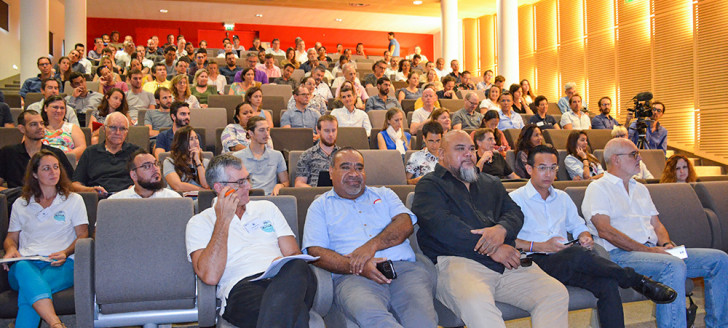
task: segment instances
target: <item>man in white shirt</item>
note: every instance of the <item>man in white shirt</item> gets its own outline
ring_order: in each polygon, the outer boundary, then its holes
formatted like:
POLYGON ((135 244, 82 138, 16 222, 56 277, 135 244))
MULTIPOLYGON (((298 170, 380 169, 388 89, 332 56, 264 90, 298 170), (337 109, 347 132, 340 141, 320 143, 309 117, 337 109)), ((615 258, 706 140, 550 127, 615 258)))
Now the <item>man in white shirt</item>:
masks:
POLYGON ((339 127, 362 127, 366 130, 367 137, 369 137, 372 129, 371 123, 369 117, 366 112, 356 108, 355 105, 356 100, 354 97, 353 90, 347 86, 340 91, 340 98, 343 103, 343 107, 334 109, 331 114, 338 119, 339 127))
POLYGON ((419 45, 415 45, 414 49, 414 53, 411 54, 406 57, 407 59, 412 60, 415 55, 420 55, 421 61, 424 62, 428 62, 428 58, 423 54, 421 52, 421 48, 419 45))
POLYGON ((155 198, 177 198, 182 196, 178 193, 164 187, 164 183, 162 180, 161 171, 159 163, 155 157, 147 151, 143 149, 139 149, 132 154, 127 164, 127 168, 130 176, 134 184, 127 189, 118 192, 109 197, 109 199, 155 198))
POLYGON ((570 130, 572 129, 577 130, 582 130, 591 129, 591 119, 588 114, 582 111, 582 99, 579 93, 574 93, 569 100, 571 111, 568 111, 562 114, 560 125, 561 125, 563 129, 570 130))
POLYGON ((422 92, 422 97, 423 107, 416 109, 413 113, 412 118, 412 122, 410 122, 410 133, 415 134, 420 130, 423 123, 428 120, 431 114, 434 109, 438 99, 435 91, 431 88, 427 88, 422 92))
POLYGON ((186 245, 188 257, 196 274, 204 283, 217 286, 217 297, 222 302, 220 312, 222 319, 237 327, 298 327, 307 326, 316 290, 316 278, 304 260, 293 260, 285 264, 274 277, 255 281, 269 266, 275 260, 282 257, 302 254, 294 235, 279 209, 270 201, 250 201, 248 193, 251 187, 250 175, 241 160, 230 154, 222 154, 212 159, 206 172, 206 179, 217 196, 214 205, 191 218, 186 227, 186 245))
MULTIPOLYGON (((657 327, 686 327, 686 306, 685 283, 686 278, 703 277, 705 282, 706 327, 728 327, 728 307, 724 304, 728 296, 728 255, 724 252, 716 249, 686 248, 687 258, 681 259, 666 252, 676 246, 671 240, 669 233, 658 217, 658 212, 646 187, 632 178, 640 171, 640 152, 630 139, 614 138, 606 144, 604 154, 608 171, 603 177, 589 184, 582 203, 582 212, 587 220, 588 227, 595 236, 595 242, 601 245, 609 252, 611 260, 623 267, 630 266, 641 273, 653 277, 676 290, 678 296, 673 303, 656 306, 657 327)), ((687 220, 699 218, 684 218, 687 220)))
POLYGON ((272 40, 271 45, 272 46, 267 49, 266 50, 266 54, 271 54, 275 56, 285 56, 285 51, 281 49, 280 48, 280 39, 276 38, 272 40))
POLYGON ((566 285, 584 288, 598 298, 597 307, 601 327, 624 327, 624 315, 618 287, 627 288, 631 287, 659 304, 673 302, 677 294, 674 290, 645 276, 637 273, 630 267, 623 268, 615 263, 591 250, 593 246, 592 237, 584 221, 579 215, 576 207, 571 199, 564 191, 556 189, 552 186, 558 170, 558 153, 553 147, 540 145, 529 152, 526 168, 531 177, 526 185, 510 193, 510 197, 519 205, 524 215, 524 223, 516 239, 516 247, 527 252, 542 270, 566 285), (572 235, 574 240, 568 243, 567 232, 572 235))
POLYGON ((361 84, 357 76, 356 67, 353 63, 348 63, 344 65, 343 72, 344 81, 341 82, 336 88, 336 97, 340 97, 340 89, 343 82, 348 81, 352 83, 356 89, 357 93, 362 101, 362 110, 364 105, 369 97, 365 88, 361 84))
MULTIPOLYGON (((317 66, 312 70, 311 74, 312 75, 316 84, 316 88, 314 89, 313 94, 321 97, 326 100, 333 98, 330 87, 324 80, 328 72, 328 75, 332 75, 322 66, 317 66)), ((328 80, 331 81, 331 79, 328 80)))
POLYGON ((438 75, 438 79, 442 79, 445 76, 449 74, 449 70, 445 67, 445 62, 444 58, 438 58, 435 63, 436 67, 435 66, 435 71, 438 75))

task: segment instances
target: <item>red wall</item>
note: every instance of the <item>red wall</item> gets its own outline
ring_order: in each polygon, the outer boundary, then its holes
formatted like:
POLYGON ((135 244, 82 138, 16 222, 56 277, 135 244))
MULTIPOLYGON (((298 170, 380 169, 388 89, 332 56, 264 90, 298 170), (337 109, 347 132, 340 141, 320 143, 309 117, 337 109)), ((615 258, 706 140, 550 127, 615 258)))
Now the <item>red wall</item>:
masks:
MULTIPOLYGON (((387 31, 377 31, 338 29, 265 25, 241 24, 236 23, 235 30, 228 32, 231 39, 236 32, 241 33, 241 42, 247 47, 252 46, 245 43, 245 36, 255 32, 265 42, 269 42, 274 38, 279 38, 281 42, 281 48, 293 47, 295 38, 299 36, 305 40, 307 49, 313 46, 316 41, 320 41, 326 47, 328 52, 334 52, 337 43, 342 43, 344 47, 354 49, 358 42, 363 42, 367 55, 381 55, 388 45, 387 36, 387 31)), ((131 35, 134 39, 136 44, 144 44, 154 31, 159 31, 160 45, 166 43, 166 35, 171 33, 184 35, 187 41, 197 45, 199 41, 198 34, 207 35, 213 30, 225 32, 221 23, 178 21, 165 21, 87 17, 87 49, 93 49, 93 39, 111 31, 116 30, 120 32, 122 42, 125 35, 131 35)), ((426 56, 433 59, 433 34, 399 33, 395 31, 396 39, 400 42, 401 50, 401 55, 412 53, 415 45, 419 45, 426 56)), ((222 39, 217 40, 207 40, 209 48, 222 48, 222 39)))

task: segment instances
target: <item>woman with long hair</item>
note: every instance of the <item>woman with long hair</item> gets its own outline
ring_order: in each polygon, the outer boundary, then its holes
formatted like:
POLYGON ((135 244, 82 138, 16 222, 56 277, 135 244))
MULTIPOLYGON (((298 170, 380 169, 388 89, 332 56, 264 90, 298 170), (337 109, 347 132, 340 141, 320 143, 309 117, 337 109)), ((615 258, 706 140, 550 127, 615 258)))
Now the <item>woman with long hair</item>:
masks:
POLYGON ((196 71, 194 79, 194 85, 191 90, 191 94, 197 98, 202 108, 208 108, 208 99, 209 95, 216 95, 218 94, 216 86, 209 84, 209 74, 206 68, 201 68, 196 71))
POLYGON ((697 182, 697 176, 692 163, 686 156, 679 154, 674 154, 666 162, 660 182, 661 183, 676 183, 697 182))
POLYGON ((488 110, 484 115, 483 119, 481 122, 480 128, 488 128, 493 130, 496 143, 495 150, 505 157, 508 150, 512 150, 503 132, 498 129, 500 118, 499 114, 497 110, 488 110))
POLYGON ((440 123, 443 129, 443 135, 451 130, 451 115, 449 110, 445 108, 435 108, 430 115, 430 120, 440 123))
POLYGON ((175 132, 170 152, 170 156, 165 159, 163 164, 163 173, 167 182, 172 189, 178 192, 183 192, 204 190, 209 188, 205 178, 205 169, 209 163, 209 159, 203 158, 199 138, 192 126, 189 125, 179 129, 175 132))
POLYGON ((60 81, 60 92, 63 94, 66 81, 70 81, 70 75, 72 72, 70 58, 64 56, 59 59, 58 66, 53 79, 60 81))
POLYGON ((513 172, 503 156, 496 149, 497 145, 493 129, 485 128, 481 128, 474 131, 473 138, 476 148, 476 165, 480 170, 482 172, 504 179, 518 179, 521 177, 513 172))
POLYGON ((536 146, 545 144, 541 129, 536 124, 527 124, 521 131, 518 138, 515 149, 516 152, 515 171, 518 176, 525 178, 530 178, 525 166, 527 163, 528 156, 531 150, 536 146))
POLYGON ((498 111, 500 107, 498 103, 499 98, 501 93, 501 89, 498 86, 494 85, 486 91, 486 98, 481 102, 479 106, 481 114, 485 114, 488 111, 493 110, 498 111))
MULTIPOLYGON (((117 88, 113 88, 105 93, 104 97, 96 110, 92 112, 92 114, 88 120, 88 127, 93 128, 93 122, 104 124, 106 118, 110 113, 119 112, 123 114, 129 121, 131 126, 135 124, 129 115, 129 111, 128 104, 126 100, 126 94, 121 90, 117 88)), ((100 128, 92 131, 91 144, 98 144, 99 132, 100 128)))
POLYGON ((96 73, 99 77, 99 86, 98 93, 105 94, 113 88, 120 89, 124 92, 128 92, 128 87, 126 83, 122 82, 115 82, 113 74, 109 68, 105 66, 98 66, 96 73))
POLYGON ((254 80, 255 75, 255 71, 251 68, 246 68, 241 72, 242 82, 236 82, 232 83, 227 94, 230 95, 244 95, 248 89, 255 87, 260 88, 261 84, 262 83, 254 80))
POLYGON ((522 88, 520 84, 512 84, 509 89, 510 95, 511 93, 513 97, 513 101, 512 110, 519 114, 533 114, 533 112, 528 105, 523 97, 523 93, 522 88))
POLYGON ((534 93, 531 88, 530 83, 527 79, 524 79, 520 81, 520 83, 522 91, 522 98, 524 102, 525 102, 527 106, 531 104, 535 99, 536 97, 534 93))
POLYGON ((411 70, 412 65, 411 61, 407 59, 404 59, 399 62, 398 68, 398 72, 394 75, 394 77, 393 81, 407 81, 409 75, 411 70))
POLYGON ((408 86, 397 90, 397 97, 399 102, 405 99, 416 99, 420 98, 422 94, 422 90, 418 88, 419 82, 419 74, 415 70, 409 73, 407 78, 408 86))
POLYGON ((189 77, 185 74, 180 74, 173 77, 170 83, 171 87, 172 94, 174 98, 174 101, 185 102, 189 104, 191 109, 197 109, 201 108, 199 102, 197 98, 191 94, 191 90, 189 86, 189 77))
POLYGON ((73 256, 77 240, 88 237, 88 221, 85 204, 81 196, 71 192, 71 182, 59 160, 53 152, 41 149, 29 161, 20 198, 13 203, 7 235, 4 242, 5 259, 36 255, 46 257, 48 261, 38 260, 22 260, 9 264, 2 264, 7 273, 9 286, 18 292, 18 310, 14 327, 38 327, 42 318, 51 328, 65 328, 55 311, 51 298, 53 293, 70 288, 74 283, 74 261, 73 256))
POLYGON ((404 120, 404 112, 398 108, 392 108, 387 111, 385 115, 385 121, 381 131, 377 136, 378 148, 382 150, 393 149, 397 150, 404 156, 407 150, 410 148, 411 134, 407 132, 404 132, 403 124, 404 120))
POLYGON ((248 89, 245 94, 244 103, 249 104, 255 111, 256 115, 265 118, 268 123, 270 127, 273 127, 273 122, 272 115, 266 111, 262 109, 263 95, 262 90, 257 86, 248 89))
POLYGON ((605 172, 602 167, 600 161, 589 151, 588 138, 586 132, 581 130, 571 131, 568 137, 566 146, 568 154, 564 160, 564 164, 571 180, 584 180, 601 178, 605 172))
POLYGON ((300 67, 301 63, 296 60, 296 56, 295 49, 291 47, 290 47, 286 49, 285 57, 287 57, 280 62, 280 67, 285 67, 286 64, 290 64, 294 66, 297 70, 300 67))
POLYGON ((44 143, 61 150, 65 153, 73 153, 79 160, 87 146, 84 133, 78 126, 69 122, 65 121, 67 106, 63 97, 57 95, 48 97, 44 101, 41 115, 46 128, 44 139, 44 143))
POLYGON ((435 91, 439 91, 444 89, 444 87, 438 76, 436 71, 434 69, 426 72, 426 80, 421 89, 423 92, 427 85, 431 85, 435 91))

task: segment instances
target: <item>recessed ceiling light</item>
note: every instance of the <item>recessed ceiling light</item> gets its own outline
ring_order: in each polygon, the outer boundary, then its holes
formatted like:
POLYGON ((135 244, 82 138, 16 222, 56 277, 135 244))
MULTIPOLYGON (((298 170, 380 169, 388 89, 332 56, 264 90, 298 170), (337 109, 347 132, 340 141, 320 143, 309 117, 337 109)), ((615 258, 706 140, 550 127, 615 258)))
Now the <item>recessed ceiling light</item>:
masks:
POLYGON ((361 3, 352 3, 354 2, 348 4, 353 7, 362 7, 369 6, 369 4, 361 3))
POLYGON ((166 9, 160 9, 160 13, 168 13, 168 10, 166 9))
POLYGON ((414 3, 412 4, 416 5, 420 5, 424 2, 421 0, 416 0, 412 2, 414 3))
POLYGON ((257 13, 259 14, 254 15, 257 17, 263 17, 263 14, 257 13))
POLYGON ((338 22, 342 22, 342 19, 340 18, 336 18, 335 21, 338 22))

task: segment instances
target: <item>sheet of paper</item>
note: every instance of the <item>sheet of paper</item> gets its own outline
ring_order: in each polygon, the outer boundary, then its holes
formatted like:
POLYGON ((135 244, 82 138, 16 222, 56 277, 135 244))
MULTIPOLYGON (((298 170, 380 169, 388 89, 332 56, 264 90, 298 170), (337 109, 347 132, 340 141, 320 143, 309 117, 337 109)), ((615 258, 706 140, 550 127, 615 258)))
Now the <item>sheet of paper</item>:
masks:
POLYGON ((681 246, 677 246, 670 249, 666 249, 665 251, 670 254, 681 259, 684 259, 688 257, 685 246, 683 245, 679 245, 681 246))
POLYGON ((50 258, 38 255, 32 255, 34 256, 29 256, 14 258, 0 259, 0 264, 5 263, 10 263, 23 260, 38 260, 47 262, 51 262, 54 261, 50 259, 50 258))
POLYGON ((319 259, 319 257, 315 257, 305 254, 301 254, 299 255, 295 255, 291 256, 283 257, 272 262, 263 274, 259 277, 250 281, 255 281, 274 277, 280 270, 282 266, 289 262, 289 261, 297 259, 301 259, 307 262, 311 262, 319 259))

